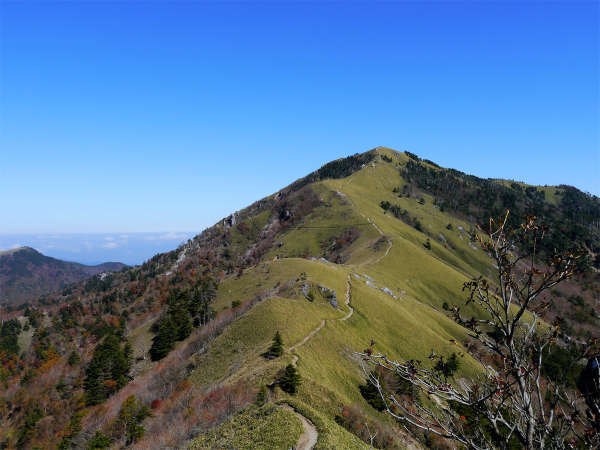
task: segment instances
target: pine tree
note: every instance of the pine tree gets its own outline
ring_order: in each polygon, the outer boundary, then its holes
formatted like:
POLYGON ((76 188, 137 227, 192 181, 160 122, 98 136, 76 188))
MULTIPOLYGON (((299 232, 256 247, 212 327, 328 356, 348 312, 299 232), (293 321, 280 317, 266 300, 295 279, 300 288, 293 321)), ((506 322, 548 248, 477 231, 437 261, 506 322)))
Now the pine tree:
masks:
POLYGON ((267 358, 271 359, 279 357, 283 354, 284 351, 283 346, 283 342, 279 331, 277 331, 274 336, 273 341, 271 346, 265 355, 267 358))
POLYGON ((279 381, 279 384, 282 390, 290 394, 295 394, 300 383, 301 379, 299 374, 296 368, 292 364, 288 364, 285 369, 284 372, 279 381))
POLYGON ((190 314, 188 310, 181 304, 177 304, 172 310, 170 314, 174 323, 177 327, 176 340, 179 341, 186 339, 191 333, 192 329, 192 319, 190 314))
POLYGON ((125 346, 121 347, 121 339, 116 335, 111 333, 107 335, 101 343, 97 345, 92 358, 86 370, 86 378, 84 382, 84 388, 86 392, 86 405, 92 405, 97 404, 103 401, 115 390, 119 389, 129 382, 129 373, 131 366, 131 347, 125 342, 125 346))
POLYGON ((162 359, 171 351, 174 345, 178 332, 177 328, 169 316, 167 318, 161 321, 159 327, 157 334, 153 337, 153 343, 149 352, 151 359, 155 361, 162 359))

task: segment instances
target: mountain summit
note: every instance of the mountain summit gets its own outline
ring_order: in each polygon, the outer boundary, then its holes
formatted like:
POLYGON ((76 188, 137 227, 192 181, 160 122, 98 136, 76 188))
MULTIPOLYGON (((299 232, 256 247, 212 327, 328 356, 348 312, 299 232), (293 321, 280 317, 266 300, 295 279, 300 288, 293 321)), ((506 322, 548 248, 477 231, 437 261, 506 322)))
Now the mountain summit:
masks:
MULTIPOLYGON (((424 433, 420 442, 406 436, 402 425, 392 420, 366 380, 356 353, 372 347, 392 359, 419 360, 430 366, 429 356, 442 355, 452 366, 455 381, 484 374, 480 361, 485 349, 471 345, 468 330, 452 318, 453 305, 466 317, 483 318, 481 308, 466 302, 461 287, 471 278, 493 276, 495 268, 490 258, 473 240, 474 230, 510 208, 512 221, 533 213, 553 227, 539 252, 550 252, 553 247, 577 249, 585 254, 586 275, 553 291, 547 321, 560 322, 562 332, 573 337, 597 331, 600 324, 594 303, 600 288, 598 277, 600 201, 569 186, 539 187, 509 181, 484 179, 441 167, 414 154, 379 148, 333 161, 275 193, 227 217, 171 252, 156 255, 144 264, 106 276, 97 275, 50 295, 25 311, 13 311, 3 330, 3 402, 0 406, 0 432, 7 447, 103 448, 134 445, 138 448, 313 448, 365 448, 442 447, 424 433)), ((1 258, 23 256, 24 263, 13 263, 13 272, 46 265, 34 261, 45 257, 36 252, 16 251, 1 258)), ((393 378, 383 381, 400 396, 414 395, 402 380, 393 378)))

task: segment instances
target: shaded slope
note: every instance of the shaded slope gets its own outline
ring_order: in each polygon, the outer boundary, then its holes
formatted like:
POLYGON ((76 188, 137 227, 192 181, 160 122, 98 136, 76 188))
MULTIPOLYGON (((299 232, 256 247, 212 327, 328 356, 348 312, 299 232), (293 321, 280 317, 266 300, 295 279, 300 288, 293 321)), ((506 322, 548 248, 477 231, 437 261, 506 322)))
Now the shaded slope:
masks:
POLYGON ((0 252, 0 303, 12 303, 31 299, 63 288, 69 284, 84 280, 102 272, 112 272, 120 270, 127 266, 123 264, 111 262, 93 266, 89 266, 77 263, 63 261, 46 256, 29 247, 22 247, 17 249, 0 252))

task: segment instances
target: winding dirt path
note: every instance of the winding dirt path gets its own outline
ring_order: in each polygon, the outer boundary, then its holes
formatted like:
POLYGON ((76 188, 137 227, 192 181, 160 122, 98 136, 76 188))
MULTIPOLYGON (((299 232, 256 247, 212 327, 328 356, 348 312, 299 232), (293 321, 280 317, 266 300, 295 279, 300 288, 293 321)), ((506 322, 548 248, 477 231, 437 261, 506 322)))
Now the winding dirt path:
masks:
POLYGON ((354 311, 353 307, 350 304, 351 289, 350 280, 351 275, 349 274, 346 281, 345 303, 349 310, 348 314, 342 318, 338 319, 340 321, 345 321, 351 317, 353 315, 354 311))
POLYGON ((326 320, 324 319, 323 319, 318 327, 313 330, 299 342, 294 345, 287 350, 290 352, 292 352, 297 348, 303 345, 309 340, 318 332, 322 329, 325 324, 326 320))
MULTIPOLYGON (((293 412, 300 420, 304 429, 304 431, 300 437, 295 447, 295 450, 310 450, 316 445, 318 437, 317 429, 311 421, 299 413, 286 403, 283 408, 293 412)), ((350 304, 351 290, 351 274, 348 274, 346 281, 345 303, 349 309, 349 312, 344 317, 330 320, 345 321, 353 315, 354 310, 350 304)), ((327 320, 323 319, 317 328, 314 329, 299 342, 286 350, 291 353, 295 351, 299 347, 303 345, 313 337, 324 327, 327 320)), ((296 366, 299 358, 297 354, 293 354, 291 365, 296 366)))
MULTIPOLYGON (((328 319, 330 320, 341 321, 345 321, 350 318, 354 314, 354 310, 350 304, 351 288, 350 279, 351 281, 351 274, 348 274, 346 281, 345 303, 349 309, 349 312, 344 317, 335 319, 328 319)), ((299 342, 288 348, 288 353, 293 353, 298 347, 302 346, 318 333, 324 326, 327 320, 326 319, 322 319, 321 323, 313 330, 307 335, 299 342)), ((293 354, 292 365, 296 366, 299 358, 296 354, 293 354)))
POLYGON ((318 438, 318 433, 316 428, 312 422, 304 416, 285 403, 282 407, 284 409, 292 412, 298 417, 302 424, 304 430, 299 438, 294 450, 311 450, 316 445, 318 438))

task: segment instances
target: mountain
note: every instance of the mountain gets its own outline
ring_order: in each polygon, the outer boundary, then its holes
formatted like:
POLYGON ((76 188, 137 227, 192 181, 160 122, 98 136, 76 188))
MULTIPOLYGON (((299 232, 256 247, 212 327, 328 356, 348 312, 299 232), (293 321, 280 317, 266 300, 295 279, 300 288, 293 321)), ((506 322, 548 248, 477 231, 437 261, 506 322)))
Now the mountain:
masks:
POLYGON ((63 288, 72 283, 84 280, 99 273, 119 271, 127 266, 121 263, 111 262, 90 266, 77 263, 64 261, 46 256, 30 247, 21 247, 14 249, 0 252, 0 303, 12 303, 31 299, 63 288))
POLYGON ((171 252, 156 255, 145 263, 107 276, 97 275, 32 303, 28 309, 5 312, 0 344, 1 368, 0 434, 6 447, 98 448, 128 446, 139 448, 312 448, 366 448, 371 434, 376 448, 441 447, 445 444, 423 433, 418 441, 406 434, 403 427, 371 405, 361 365, 355 354, 375 342, 377 350, 393 358, 426 360, 432 349, 448 358, 455 353, 460 361, 456 379, 483 373, 476 354, 482 350, 469 345, 468 330, 454 321, 448 308, 460 304, 461 313, 481 319, 481 309, 464 301, 463 282, 479 276, 492 277, 495 269, 489 257, 473 242, 471 230, 507 207, 516 220, 531 212, 556 226, 542 252, 555 245, 584 252, 586 273, 554 290, 547 320, 561 319, 564 332, 577 336, 597 333, 600 325, 597 313, 600 200, 568 186, 537 187, 509 181, 483 179, 441 167, 414 154, 379 148, 333 161, 287 187, 227 217, 171 252), (302 381, 295 387, 294 368, 302 381))

